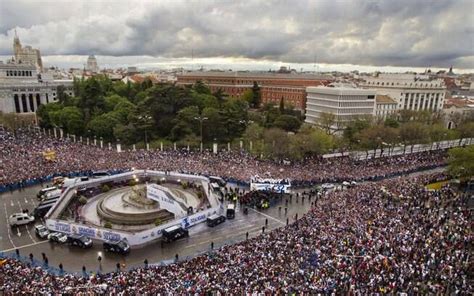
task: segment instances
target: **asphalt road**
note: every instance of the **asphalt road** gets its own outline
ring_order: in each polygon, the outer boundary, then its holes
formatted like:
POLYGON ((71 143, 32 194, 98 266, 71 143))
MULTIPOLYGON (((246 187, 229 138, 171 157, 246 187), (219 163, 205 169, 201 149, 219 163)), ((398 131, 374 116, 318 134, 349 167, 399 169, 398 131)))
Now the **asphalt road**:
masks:
POLYGON ((0 224, 0 250, 4 252, 12 252, 16 249, 20 250, 21 255, 27 256, 31 253, 35 258, 40 259, 43 252, 48 258, 50 266, 58 267, 61 262, 66 272, 80 272, 84 265, 88 271, 97 272, 99 269, 104 272, 115 270, 117 262, 128 268, 141 266, 146 258, 150 264, 166 260, 172 260, 177 253, 180 259, 210 250, 212 241, 215 249, 225 244, 231 244, 245 239, 247 231, 250 238, 261 234, 263 225, 268 221, 265 232, 285 225, 288 216, 291 221, 297 212, 300 218, 310 209, 310 203, 307 198, 304 203, 296 202, 296 198, 289 204, 287 216, 284 210, 285 206, 283 201, 281 212, 278 205, 261 212, 251 209, 247 215, 242 214, 241 207, 237 205, 236 217, 212 228, 203 223, 197 225, 189 229, 190 237, 163 246, 159 241, 155 243, 136 249, 132 249, 131 253, 125 256, 103 252, 101 241, 94 241, 94 246, 87 250, 65 245, 58 245, 37 237, 34 232, 34 225, 44 222, 38 221, 33 224, 10 228, 8 224, 8 216, 26 209, 32 211, 38 203, 35 195, 42 187, 36 186, 18 192, 0 194, 0 219, 4 222, 0 224), (102 260, 100 266, 97 259, 99 252, 102 252, 102 260))

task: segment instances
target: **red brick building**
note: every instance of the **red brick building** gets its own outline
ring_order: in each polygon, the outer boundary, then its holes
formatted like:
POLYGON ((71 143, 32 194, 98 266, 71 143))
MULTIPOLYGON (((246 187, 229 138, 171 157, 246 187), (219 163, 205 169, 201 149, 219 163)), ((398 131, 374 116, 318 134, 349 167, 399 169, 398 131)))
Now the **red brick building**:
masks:
POLYGON ((332 82, 331 78, 308 74, 291 74, 269 73, 243 72, 190 72, 177 75, 177 85, 190 85, 200 80, 208 85, 213 93, 220 88, 227 94, 234 97, 239 97, 247 90, 252 88, 254 82, 257 82, 261 90, 262 103, 272 102, 278 105, 283 96, 285 104, 293 105, 296 109, 304 110, 306 102, 306 86, 313 86, 326 85, 332 82))

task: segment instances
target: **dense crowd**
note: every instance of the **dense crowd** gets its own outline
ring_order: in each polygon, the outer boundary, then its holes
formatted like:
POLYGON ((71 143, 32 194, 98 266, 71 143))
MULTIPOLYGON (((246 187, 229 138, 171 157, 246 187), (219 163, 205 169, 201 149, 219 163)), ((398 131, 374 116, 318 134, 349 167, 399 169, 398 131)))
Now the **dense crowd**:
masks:
POLYGON ((34 268, 14 260, 7 260, 0 268, 0 289, 7 295, 26 293, 53 293, 76 294, 80 292, 151 295, 161 294, 204 294, 208 292, 216 292, 238 294, 262 293, 271 294, 312 293, 337 294, 397 294, 404 295, 447 294, 472 295, 473 289, 469 259, 470 248, 472 244, 471 213, 465 206, 466 199, 448 186, 438 191, 429 191, 424 188, 425 177, 417 177, 366 183, 344 191, 335 191, 318 197, 312 196, 313 205, 310 212, 292 224, 248 240, 197 257, 191 260, 158 267, 146 267, 85 277, 69 275, 58 277, 49 274, 40 268, 34 268))
POLYGON ((20 184, 25 184, 27 180, 41 180, 45 177, 58 173, 85 172, 96 170, 122 170, 131 168, 164 170, 209 175, 221 176, 229 180, 235 180, 247 182, 254 176, 291 179, 293 185, 310 185, 315 183, 373 179, 416 171, 422 169, 444 165, 446 161, 446 152, 442 151, 424 152, 370 160, 356 161, 348 157, 343 157, 328 159, 313 157, 288 165, 269 160, 262 160, 242 152, 221 152, 217 154, 192 152, 184 150, 175 151, 143 150, 118 152, 114 150, 102 149, 98 146, 75 143, 71 140, 65 139, 56 139, 37 132, 30 132, 25 130, 17 132, 16 136, 6 131, 0 131, 0 186, 8 186, 20 184), (46 160, 42 153, 46 151, 55 151, 55 157, 54 161, 46 160))

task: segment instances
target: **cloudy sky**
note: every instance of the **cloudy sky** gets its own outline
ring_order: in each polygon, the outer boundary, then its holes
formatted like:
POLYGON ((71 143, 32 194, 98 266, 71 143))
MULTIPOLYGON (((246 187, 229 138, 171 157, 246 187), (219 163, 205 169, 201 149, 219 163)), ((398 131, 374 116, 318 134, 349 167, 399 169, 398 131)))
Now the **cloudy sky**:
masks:
POLYGON ((97 55, 99 64, 110 66, 136 65, 140 67, 204 67, 268 69, 286 65, 307 70, 382 69, 424 69, 430 65, 434 68, 445 68, 452 65, 461 71, 474 71, 474 0, 391 0, 379 1, 335 0, 239 1, 235 0, 195 1, 68 0, 0 0, 0 57, 12 56, 12 40, 16 29, 22 43, 41 49, 44 62, 49 65, 82 67, 88 54, 97 55))

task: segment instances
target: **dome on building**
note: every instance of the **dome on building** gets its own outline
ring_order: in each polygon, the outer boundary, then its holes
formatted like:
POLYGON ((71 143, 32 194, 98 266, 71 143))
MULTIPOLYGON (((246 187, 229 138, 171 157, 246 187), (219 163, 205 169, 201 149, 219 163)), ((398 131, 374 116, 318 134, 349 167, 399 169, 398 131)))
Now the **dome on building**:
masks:
POLYGON ((97 61, 94 55, 89 55, 88 60, 87 58, 86 70, 93 72, 99 72, 99 68, 97 62, 97 61))

